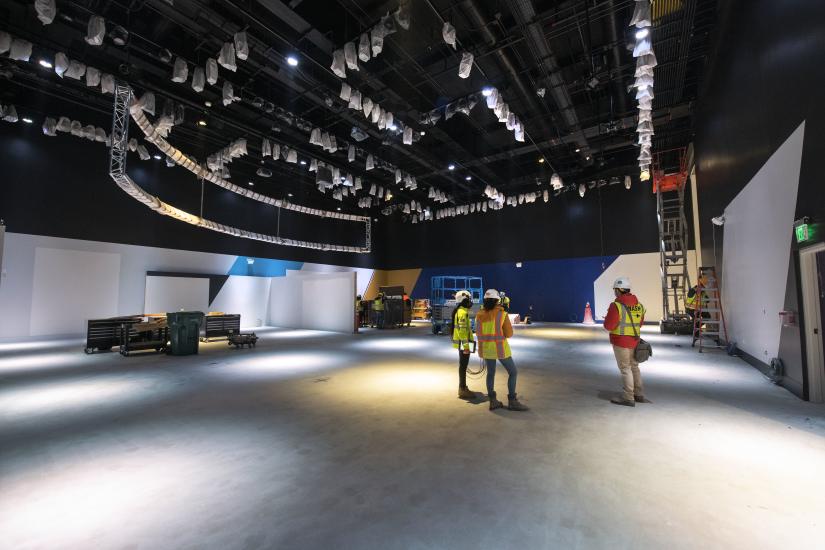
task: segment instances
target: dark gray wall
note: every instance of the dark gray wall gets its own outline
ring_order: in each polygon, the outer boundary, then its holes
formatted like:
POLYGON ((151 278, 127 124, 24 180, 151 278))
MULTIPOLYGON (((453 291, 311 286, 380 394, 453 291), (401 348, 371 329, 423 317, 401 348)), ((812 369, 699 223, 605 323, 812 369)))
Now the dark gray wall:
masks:
MULTIPOLYGON (((723 4, 717 36, 717 48, 699 105, 696 142, 697 178, 703 258, 713 258, 710 218, 719 214, 802 121, 806 122, 796 217, 807 215, 825 221, 825 188, 822 184, 821 161, 825 156, 825 109, 821 99, 825 81, 825 3, 806 0, 732 0, 723 4)), ((788 388, 799 396, 805 395, 802 344, 799 329, 783 329, 780 346, 781 357, 788 368, 788 388)), ((788 277, 785 309, 798 309, 799 286, 797 282, 798 254, 794 251, 788 277)), ((717 230, 717 255, 721 259, 723 245, 721 232, 717 230)), ((791 248, 792 229, 788 227, 788 240, 791 248)))

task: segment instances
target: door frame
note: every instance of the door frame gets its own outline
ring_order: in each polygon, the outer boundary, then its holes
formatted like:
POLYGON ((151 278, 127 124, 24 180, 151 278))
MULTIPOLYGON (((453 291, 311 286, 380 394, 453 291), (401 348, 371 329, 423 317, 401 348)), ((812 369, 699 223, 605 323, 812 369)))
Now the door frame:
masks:
POLYGON ((817 276, 817 270, 816 253, 825 251, 825 243, 821 243, 799 250, 800 279, 802 286, 802 301, 804 320, 804 331, 806 355, 806 365, 808 386, 807 391, 809 401, 820 403, 825 402, 825 354, 823 353, 822 314, 820 310, 819 283, 817 276))

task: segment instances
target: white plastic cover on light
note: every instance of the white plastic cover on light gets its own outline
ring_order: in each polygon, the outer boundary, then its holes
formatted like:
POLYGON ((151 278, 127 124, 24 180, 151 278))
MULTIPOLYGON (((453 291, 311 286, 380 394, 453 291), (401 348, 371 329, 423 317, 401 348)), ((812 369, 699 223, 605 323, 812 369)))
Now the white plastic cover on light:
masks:
POLYGON ((228 81, 224 81, 222 89, 222 101, 224 106, 229 106, 234 100, 234 92, 232 84, 228 81))
POLYGON ((84 40, 89 44, 95 46, 101 45, 105 36, 105 22, 102 16, 92 16, 89 21, 87 27, 87 34, 84 40))
POLYGON ((177 83, 181 83, 186 81, 188 77, 188 67, 186 61, 180 57, 176 57, 174 62, 171 80, 177 83))
POLYGON ((348 83, 342 81, 341 90, 339 96, 343 101, 349 101, 350 97, 351 97, 352 89, 348 83))
POLYGON ((413 142, 413 131, 411 127, 406 127, 403 132, 403 144, 407 145, 411 145, 413 142))
POLYGON ((332 59, 331 69, 335 75, 341 78, 346 78, 346 66, 345 55, 343 49, 338 49, 333 52, 332 59))
POLYGON ((359 70, 358 63, 358 57, 357 50, 356 46, 354 42, 349 42, 344 45, 344 55, 345 61, 347 68, 351 70, 357 71, 359 70))
POLYGON ((63 52, 59 52, 55 55, 54 66, 54 70, 57 75, 62 78, 69 66, 69 60, 67 56, 63 52))
POLYGON ((235 72, 237 68, 236 61, 236 55, 234 44, 229 42, 225 42, 220 51, 217 62, 222 66, 230 71, 235 72))
POLYGON ((634 11, 629 26, 634 26, 638 28, 648 27, 652 25, 651 16, 651 7, 650 0, 636 0, 634 11))
POLYGON ((115 87, 115 80, 113 75, 107 73, 101 74, 101 82, 100 84, 102 93, 106 93, 113 94, 115 87))
POLYGON ((218 78, 218 66, 217 61, 213 58, 208 58, 205 65, 205 69, 206 81, 211 85, 216 85, 218 78))
POLYGON ((644 38, 637 41, 633 51, 633 57, 640 57, 649 54, 652 50, 652 46, 650 38, 644 38))
POLYGON ((369 117, 371 113, 373 108, 373 104, 372 100, 368 97, 364 97, 362 100, 362 109, 365 117, 369 117))
POLYGON ((652 68, 656 67, 658 63, 654 52, 651 48, 650 52, 642 56, 638 57, 637 62, 637 67, 645 67, 652 68))
POLYGON ((384 35, 384 31, 382 26, 378 24, 370 30, 370 34, 372 57, 377 57, 381 53, 383 49, 384 35))
POLYGON ((234 42, 236 57, 241 60, 247 60, 249 53, 249 45, 248 38, 246 32, 241 31, 234 34, 234 42))
POLYGON ((203 68, 196 66, 193 71, 192 80, 192 89, 197 92, 202 92, 205 87, 205 72, 203 68))
POLYGON ((87 87, 96 87, 100 84, 101 78, 101 74, 99 69, 92 67, 86 67, 85 80, 87 87))
POLYGON ((78 80, 85 75, 86 69, 86 65, 78 61, 74 60, 70 60, 69 65, 67 69, 64 73, 64 76, 73 79, 78 80))
POLYGON ((370 39, 368 33, 362 33, 359 38, 358 51, 358 57, 362 62, 366 62, 370 60, 371 56, 370 51, 370 39))
POLYGON ((9 59, 28 62, 31 56, 32 50, 32 43, 23 39, 13 38, 9 48, 9 59))
POLYGON ((361 110, 362 106, 361 101, 361 93, 357 90, 353 90, 349 98, 348 107, 355 110, 361 110))
POLYGON ((445 42, 446 43, 456 49, 456 31, 453 25, 448 22, 444 22, 442 29, 442 37, 445 42))
POLYGON ((52 23, 56 14, 56 7, 55 0, 35 0, 34 5, 37 14, 37 18, 41 21, 42 24, 47 25, 52 23))
POLYGON ((142 160, 148 160, 151 158, 149 153, 147 149, 143 144, 137 146, 137 152, 142 160))
POLYGON ((468 78, 471 72, 473 65, 474 57, 472 53, 468 52, 463 52, 459 67, 458 74, 460 78, 464 79, 468 78))
POLYGON ((49 136, 56 136, 56 129, 57 123, 54 118, 48 117, 44 120, 42 127, 43 134, 49 136))

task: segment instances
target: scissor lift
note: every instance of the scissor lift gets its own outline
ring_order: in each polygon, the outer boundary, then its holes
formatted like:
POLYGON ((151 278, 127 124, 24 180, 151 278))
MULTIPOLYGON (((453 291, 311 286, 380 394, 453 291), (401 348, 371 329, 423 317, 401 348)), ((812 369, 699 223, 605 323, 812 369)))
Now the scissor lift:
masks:
POLYGON ((690 284, 688 270, 687 223, 684 211, 684 195, 688 174, 685 148, 656 152, 653 164, 653 190, 657 199, 657 215, 659 235, 660 271, 663 304, 663 312, 659 330, 663 333, 691 334, 693 325, 685 307, 685 297, 690 284))

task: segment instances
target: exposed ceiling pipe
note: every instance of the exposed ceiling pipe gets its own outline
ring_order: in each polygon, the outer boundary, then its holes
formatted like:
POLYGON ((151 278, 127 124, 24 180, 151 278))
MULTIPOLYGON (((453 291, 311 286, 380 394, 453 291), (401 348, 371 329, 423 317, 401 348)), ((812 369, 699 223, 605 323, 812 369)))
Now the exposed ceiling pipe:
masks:
POLYGON ((568 130, 572 135, 577 146, 584 157, 590 156, 590 148, 586 138, 582 132, 576 111, 560 73, 558 63, 547 41, 541 24, 536 21, 536 12, 531 0, 514 0, 509 3, 513 14, 518 24, 525 29, 525 33, 531 50, 546 74, 549 82, 550 93, 560 111, 568 130))
POLYGON ((614 93, 618 101, 619 114, 623 115, 628 110, 627 97, 627 91, 624 85, 624 81, 621 69, 622 65, 620 44, 619 37, 619 23, 616 14, 616 9, 614 0, 608 0, 609 16, 609 32, 610 40, 613 45, 611 52, 613 61, 613 65, 611 73, 611 81, 614 93))

